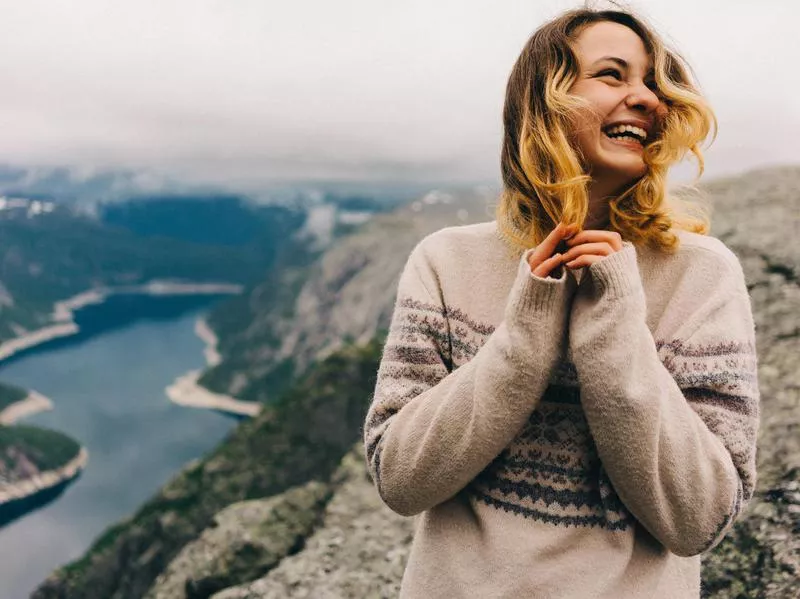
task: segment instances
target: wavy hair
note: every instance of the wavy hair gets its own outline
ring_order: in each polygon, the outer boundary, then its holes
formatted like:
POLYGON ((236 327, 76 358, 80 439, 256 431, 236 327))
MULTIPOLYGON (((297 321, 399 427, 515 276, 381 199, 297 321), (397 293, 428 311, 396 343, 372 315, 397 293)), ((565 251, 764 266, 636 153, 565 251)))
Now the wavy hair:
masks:
MULTIPOLYGON (((579 153, 569 142, 570 127, 588 105, 568 91, 579 76, 580 64, 571 44, 587 25, 608 20, 629 27, 641 38, 653 63, 657 92, 667 109, 656 138, 644 148, 643 159, 647 167, 646 174, 609 201, 609 227, 636 245, 647 244, 665 251, 674 251, 679 243, 672 227, 705 234, 709 231, 708 210, 699 204, 665 191, 668 168, 691 151, 698 163, 697 181, 703 173, 704 161, 700 146, 712 128, 716 138, 717 122, 714 113, 689 76, 691 69, 680 55, 666 46, 653 30, 639 18, 626 11, 583 8, 566 12, 537 29, 527 42, 513 67, 507 85, 503 112, 504 134, 501 157, 503 188, 495 212, 500 233, 518 250, 539 244, 559 221, 582 227, 588 213, 588 185, 591 179, 582 166, 579 153)), ((686 186, 687 191, 698 191, 692 186, 686 186)))

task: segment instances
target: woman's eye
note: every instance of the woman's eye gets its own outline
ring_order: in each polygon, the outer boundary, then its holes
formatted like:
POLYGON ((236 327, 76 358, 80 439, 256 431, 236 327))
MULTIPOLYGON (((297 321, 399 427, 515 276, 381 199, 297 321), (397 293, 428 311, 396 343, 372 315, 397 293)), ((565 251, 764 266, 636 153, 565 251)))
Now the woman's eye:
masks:
POLYGON ((598 76, 604 76, 609 75, 619 80, 621 80, 621 72, 615 69, 608 69, 601 72, 600 72, 598 76))

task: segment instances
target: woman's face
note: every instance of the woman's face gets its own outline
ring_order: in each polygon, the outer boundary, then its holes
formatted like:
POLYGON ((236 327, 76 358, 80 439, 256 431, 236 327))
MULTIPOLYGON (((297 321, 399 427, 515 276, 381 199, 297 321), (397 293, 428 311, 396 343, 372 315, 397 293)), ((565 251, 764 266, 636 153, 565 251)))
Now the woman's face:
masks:
POLYGON ((583 156, 585 168, 598 186, 611 192, 620 190, 646 174, 646 166, 643 160, 643 142, 635 136, 645 134, 644 144, 648 143, 655 135, 666 108, 654 92, 655 86, 650 58, 641 39, 629 27, 611 22, 599 22, 587 26, 572 43, 580 64, 579 77, 569 92, 588 101, 591 110, 583 113, 572 131, 572 141, 583 156), (632 126, 635 130, 626 132, 613 126, 621 124, 632 126))

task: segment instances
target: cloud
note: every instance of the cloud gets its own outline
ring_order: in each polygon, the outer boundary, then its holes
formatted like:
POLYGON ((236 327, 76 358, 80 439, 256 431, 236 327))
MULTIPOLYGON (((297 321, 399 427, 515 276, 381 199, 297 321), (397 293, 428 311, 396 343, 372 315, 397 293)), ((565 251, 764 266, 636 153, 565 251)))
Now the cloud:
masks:
MULTIPOLYGON (((141 168, 194 179, 262 182, 277 178, 413 178, 498 179, 503 94, 508 73, 525 40, 542 21, 575 3, 508 1, 374 3, 366 0, 276 2, 184 0, 113 3, 97 0, 68 3, 1 0, 0 13, 5 28, 0 44, 0 162, 11 164, 70 164, 85 170, 108 167, 141 168)), ((708 154, 708 172, 727 172, 769 162, 799 162, 800 154, 790 139, 800 133, 799 81, 788 72, 794 33, 782 1, 742 4, 711 1, 657 0, 634 3, 688 58, 720 116, 720 136, 708 154)))

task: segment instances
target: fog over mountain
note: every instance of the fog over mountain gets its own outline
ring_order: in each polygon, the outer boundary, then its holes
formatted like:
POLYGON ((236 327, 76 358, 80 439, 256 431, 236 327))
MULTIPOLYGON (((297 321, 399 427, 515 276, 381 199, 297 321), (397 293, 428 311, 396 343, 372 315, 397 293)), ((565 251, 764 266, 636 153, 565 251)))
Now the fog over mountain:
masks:
MULTIPOLYGON (((316 179, 497 181, 503 94, 508 73, 527 37, 544 20, 580 2, 503 0, 499 1, 373 3, 362 0, 288 2, 245 0, 233 3, 192 0, 111 3, 95 0, 72 3, 0 0, 3 35, 0 41, 0 163, 12 166, 69 166, 75 178, 90 178, 107 168, 131 168, 144 184, 159 188, 166 178, 255 188, 276 180, 316 179)), ((761 4, 681 0, 651 0, 628 3, 647 17, 687 57, 718 114, 721 132, 708 154, 708 175, 732 173, 764 164, 800 163, 800 150, 794 140, 800 133, 800 76, 788 67, 797 57, 792 4, 783 0, 767 0, 761 4)))

